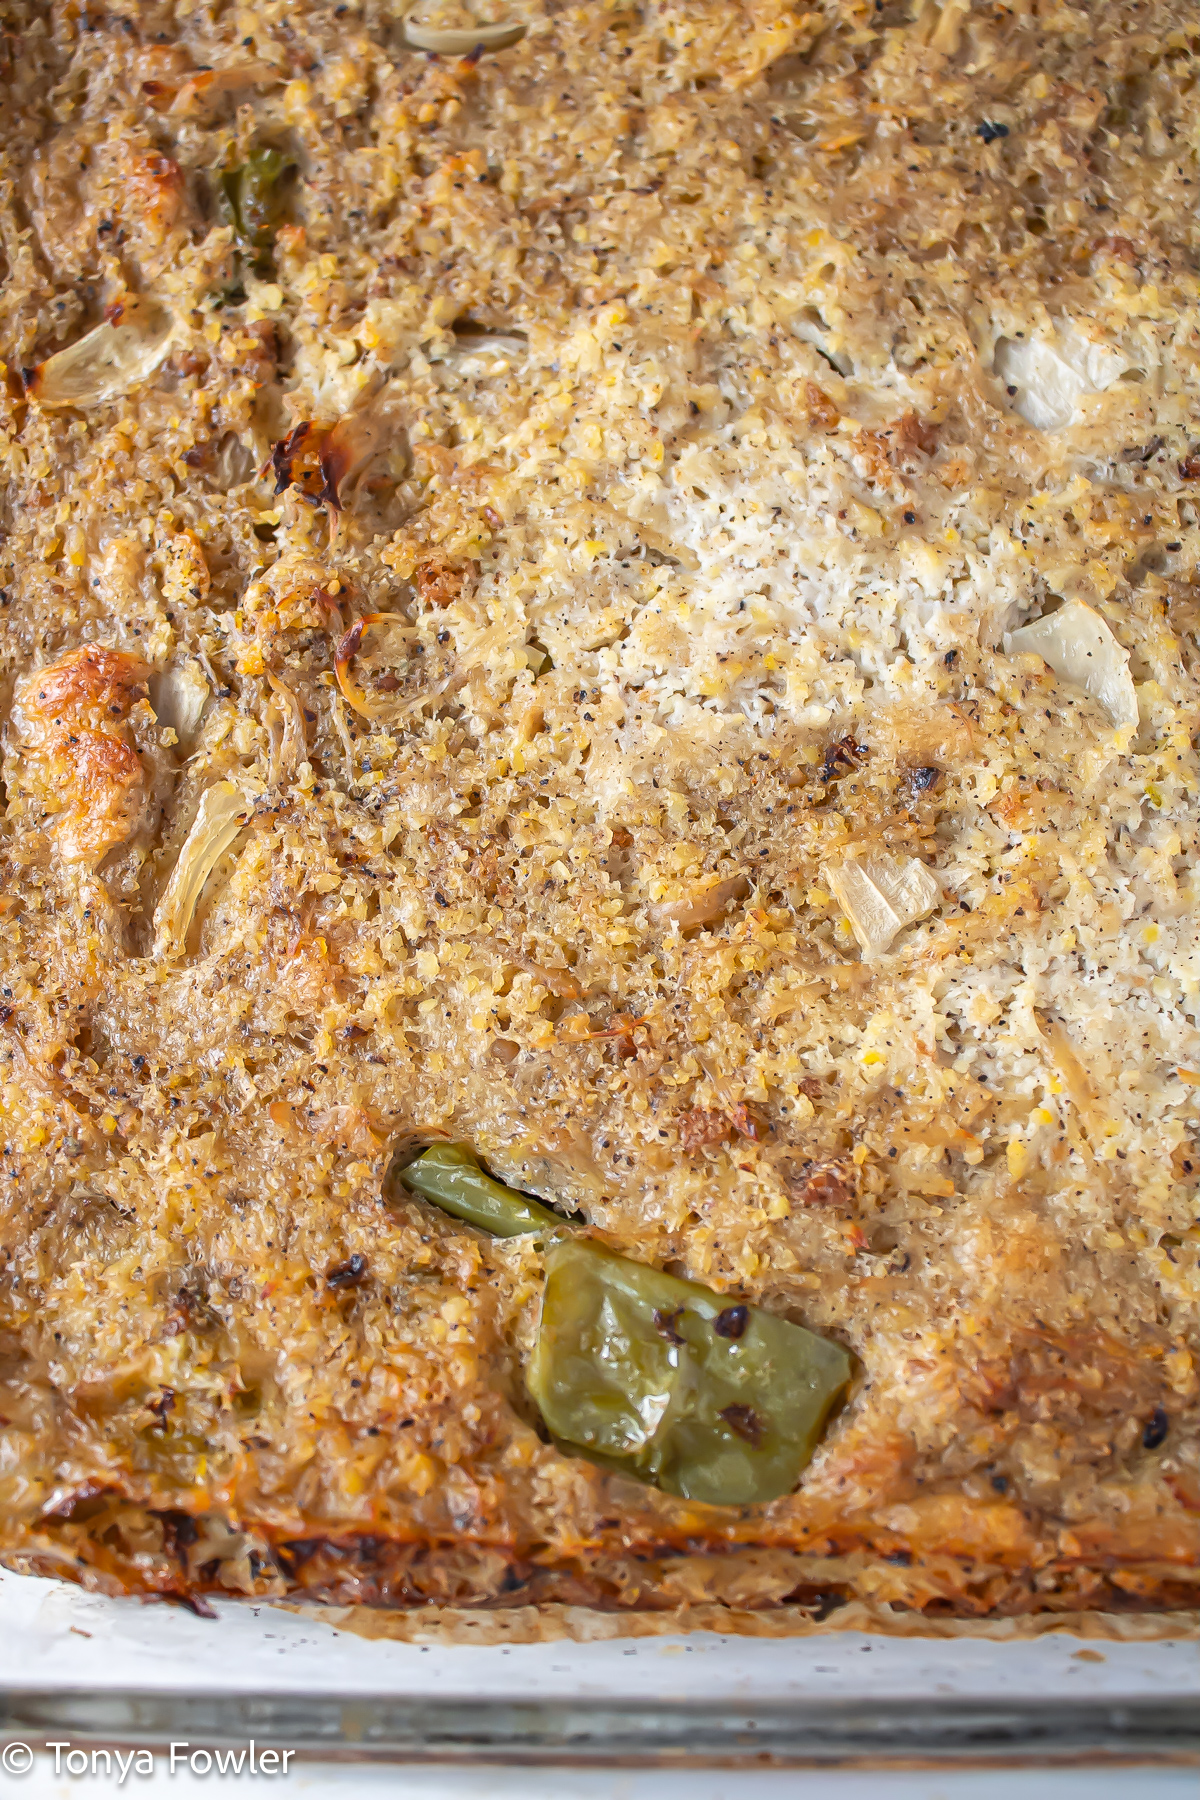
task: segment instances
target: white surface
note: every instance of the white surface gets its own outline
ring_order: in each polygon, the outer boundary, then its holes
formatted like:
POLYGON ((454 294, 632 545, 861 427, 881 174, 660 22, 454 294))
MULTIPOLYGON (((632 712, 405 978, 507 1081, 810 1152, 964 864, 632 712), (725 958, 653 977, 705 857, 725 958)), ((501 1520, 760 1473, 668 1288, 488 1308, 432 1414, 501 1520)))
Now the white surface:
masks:
MULTIPOLYGON (((1196 1770, 1036 1771, 957 1774, 694 1771, 676 1773, 482 1768, 461 1772, 413 1767, 364 1768, 310 1764, 294 1769, 286 1780, 242 1777, 240 1791, 247 1796, 273 1794, 284 1800, 383 1800, 383 1796, 403 1796, 405 1800, 793 1800, 986 1800, 1130 1800, 1197 1800, 1196 1770)), ((130 1776, 122 1787, 115 1776, 55 1777, 50 1761, 41 1761, 30 1774, 0 1786, 6 1800, 203 1800, 219 1789, 227 1793, 239 1783, 228 1777, 191 1777, 185 1773, 130 1776)))
MULTIPOLYGON (((217 1621, 201 1620, 177 1608, 102 1599, 65 1584, 0 1574, 0 1684, 29 1690, 139 1688, 194 1693, 237 1691, 567 1697, 776 1698, 867 1689, 878 1696, 1194 1694, 1200 1708, 1200 1644, 1185 1642, 1113 1645, 1056 1635, 1015 1646, 968 1640, 899 1640, 850 1634, 780 1641, 713 1636, 525 1646, 423 1646, 362 1640, 272 1608, 219 1603, 217 1621)), ((231 1787, 309 1800, 576 1800, 791 1800, 1038 1800, 1198 1800, 1196 1769, 1031 1770, 941 1774, 742 1770, 642 1771, 294 1763, 287 1776, 196 1776, 157 1757, 153 1773, 69 1774, 42 1753, 26 1775, 0 1775, 2 1800, 194 1800, 231 1787)))
POLYGON ((86 1595, 72 1585, 0 1573, 0 1685, 30 1689, 136 1689, 198 1693, 240 1691, 566 1697, 721 1698, 843 1694, 849 1681, 878 1695, 1042 1696, 1194 1694, 1200 1705, 1200 1643, 1099 1644, 1057 1635, 1010 1646, 981 1640, 892 1639, 852 1633, 787 1640, 754 1640, 698 1633, 690 1637, 513 1646, 425 1646, 365 1640, 273 1608, 217 1602, 218 1620, 201 1620, 178 1608, 86 1595))

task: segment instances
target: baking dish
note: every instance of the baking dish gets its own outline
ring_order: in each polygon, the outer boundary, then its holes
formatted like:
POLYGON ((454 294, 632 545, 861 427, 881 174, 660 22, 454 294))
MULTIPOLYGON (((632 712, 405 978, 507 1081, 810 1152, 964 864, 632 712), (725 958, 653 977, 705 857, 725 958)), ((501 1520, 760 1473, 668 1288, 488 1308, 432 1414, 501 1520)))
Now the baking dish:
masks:
MULTIPOLYGON (((276 19, 58 11, 29 0, 12 102, 3 335, 4 906, 1 1554, 11 1567, 179 1601, 464 1608, 549 1608, 772 1607, 862 1624, 847 1604, 976 1622, 1195 1606, 1200 1557, 1195 911, 1198 519, 1191 179, 1159 147, 1188 135, 1188 0, 1044 16, 834 1, 799 21, 775 1, 673 0, 642 10, 519 6, 501 26, 309 0, 276 19)), ((643 1683, 615 1695, 635 1739, 741 1744, 744 1716, 665 1717, 643 1683)), ((377 1730, 450 1746, 487 1723, 447 1717, 377 1730)), ((775 1654, 760 1653, 754 1704, 776 1707, 775 1654)), ((413 1701, 401 1649, 392 1711, 413 1701)), ((509 1710, 514 1746, 542 1728, 509 1710)))
POLYGON ((968 1765, 1136 1762, 1200 1766, 1200 1651, 1193 1621, 1180 1617, 1175 1636, 1161 1636, 1164 1620, 1125 1621, 1147 1636, 1105 1640, 1093 1620, 1082 1637, 1056 1632, 1009 1642, 995 1636, 897 1637, 848 1630, 769 1640, 703 1632, 677 1636, 521 1643, 371 1642, 290 1611, 221 1601, 215 1621, 4 1573, 0 1578, 0 1735, 38 1745, 53 1738, 143 1745, 272 1743, 321 1759, 655 1765, 968 1765))

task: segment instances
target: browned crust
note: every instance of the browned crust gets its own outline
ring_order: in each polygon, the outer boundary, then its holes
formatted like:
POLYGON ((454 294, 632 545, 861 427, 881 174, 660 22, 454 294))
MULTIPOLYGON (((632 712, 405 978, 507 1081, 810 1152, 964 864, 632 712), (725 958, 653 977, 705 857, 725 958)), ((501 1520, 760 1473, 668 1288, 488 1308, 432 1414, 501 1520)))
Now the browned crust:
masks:
POLYGON ((779 1624, 882 1616, 932 1628, 1187 1608, 1200 1568, 1200 1291, 1193 931, 1200 832, 1195 171, 1188 168, 1198 10, 1192 0, 1112 0, 1081 34, 1066 13, 828 3, 801 17, 777 0, 665 0, 647 15, 552 7, 516 48, 459 63, 409 55, 376 15, 297 1, 248 55, 230 17, 189 14, 175 42, 104 5, 53 17, 17 0, 20 58, 0 54, 10 125, 2 153, 0 640, 7 806, 0 835, 0 1557, 102 1589, 187 1601, 234 1593, 426 1619, 431 1605, 523 1618, 582 1607, 614 1621, 736 1614, 779 1624), (797 1493, 757 1509, 704 1509, 632 1485, 546 1443, 522 1385, 543 1274, 536 1247, 492 1244, 387 1185, 394 1146, 463 1136, 503 1175, 586 1219, 613 1247, 789 1315, 854 1350, 856 1384, 797 1493), (1078 591, 1142 692, 1141 735, 1115 734, 1098 698, 1002 643, 1015 619, 1078 591), (236 143, 292 143, 302 171, 258 278, 208 205, 236 143), (867 961, 826 877, 857 850, 930 870, 939 904, 867 961), (197 900, 190 940, 159 955, 152 923, 207 790, 224 781, 246 796, 246 828, 197 900), (60 408, 23 380, 106 316, 95 358, 153 316, 169 334, 60 408), (997 371, 1006 354, 1088 354, 1086 388, 1062 429, 1044 430, 997 371), (202 706, 182 744, 146 697, 181 669, 202 706))
MULTIPOLYGON (((375 1535, 256 1539, 244 1578, 231 1585, 219 1560, 196 1563, 199 1528, 183 1513, 141 1514, 135 1527, 129 1513, 108 1510, 103 1535, 67 1521, 37 1535, 43 1541, 5 1559, 14 1567, 66 1576, 88 1587, 192 1602, 239 1592, 309 1604, 405 1612, 439 1606, 498 1611, 580 1606, 604 1613, 680 1612, 710 1606, 820 1622, 840 1620, 848 1607, 875 1606, 883 1619, 1022 1619, 1037 1615, 1074 1615, 1087 1608, 1118 1616, 1186 1612, 1200 1602, 1200 1568, 1115 1558, 1107 1567, 1067 1559, 1038 1568, 981 1566, 942 1553, 918 1557, 896 1550, 883 1561, 869 1552, 815 1555, 747 1542, 717 1554, 647 1543, 630 1556, 581 1547, 573 1556, 532 1549, 524 1557, 499 1544, 396 1542, 375 1535), (137 1536, 137 1563, 118 1548, 122 1536, 137 1536), (157 1534, 158 1554, 146 1554, 157 1534)), ((74 1510, 94 1516, 107 1497, 88 1495, 74 1510)))

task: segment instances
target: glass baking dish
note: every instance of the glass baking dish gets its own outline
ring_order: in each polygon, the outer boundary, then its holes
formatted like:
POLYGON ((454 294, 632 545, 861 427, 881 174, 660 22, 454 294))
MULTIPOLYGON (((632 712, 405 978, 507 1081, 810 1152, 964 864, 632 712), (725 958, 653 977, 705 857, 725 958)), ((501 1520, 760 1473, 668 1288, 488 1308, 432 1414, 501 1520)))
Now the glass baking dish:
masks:
POLYGON ((987 1637, 897 1637, 836 1630, 782 1639, 710 1633, 526 1644, 371 1641, 293 1611, 235 1602, 218 1603, 216 1621, 196 1618, 181 1609, 89 1595, 68 1584, 0 1574, 0 1737, 40 1747, 50 1740, 162 1747, 180 1738, 194 1745, 272 1744, 321 1760, 660 1766, 982 1766, 1123 1761, 1200 1766, 1200 1651, 1194 1618, 1176 1620, 1179 1635, 1163 1637, 1161 1621, 1130 1622, 1148 1635, 1132 1642, 1054 1632, 1011 1642, 987 1637))

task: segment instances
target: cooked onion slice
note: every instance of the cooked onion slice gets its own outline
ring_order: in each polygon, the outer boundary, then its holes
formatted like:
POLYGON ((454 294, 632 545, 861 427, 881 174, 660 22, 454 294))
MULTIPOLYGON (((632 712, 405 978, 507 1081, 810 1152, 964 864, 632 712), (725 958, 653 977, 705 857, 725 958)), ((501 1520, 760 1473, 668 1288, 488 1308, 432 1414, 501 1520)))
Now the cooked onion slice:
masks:
POLYGON ((887 951, 900 931, 931 913, 938 904, 942 893, 935 878, 921 861, 876 850, 825 869, 825 879, 845 914, 865 954, 870 958, 887 951))
POLYGON ((267 61, 253 59, 225 68, 199 71, 183 83, 168 108, 172 114, 184 114, 210 104, 227 94, 238 92, 247 87, 265 88, 284 82, 286 74, 267 61))
POLYGON ((711 878, 696 885, 686 897, 676 901, 658 903, 650 908, 651 916, 658 923, 675 923, 683 930, 710 923, 720 916, 730 904, 748 893, 750 884, 745 874, 722 879, 711 878))
POLYGON ((1030 651, 1040 656, 1060 678, 1082 688, 1101 704, 1116 729, 1136 725, 1139 717, 1137 695, 1129 667, 1129 657, 1101 615, 1082 601, 1072 601, 1057 611, 1004 637, 1006 655, 1030 651))
POLYGON ((164 670, 150 680, 150 699, 158 724, 175 732, 178 746, 185 751, 190 748, 210 695, 210 684, 197 660, 190 660, 164 670))
POLYGON ((1038 337, 997 340, 992 370, 1007 389, 1017 389, 1012 399, 1013 408, 1030 424, 1045 431, 1056 431, 1070 424, 1082 398, 1108 389, 1127 368, 1127 360, 1112 347, 1090 340, 1069 321, 1060 322, 1052 338, 1038 337))
POLYGON ((329 427, 302 420, 287 436, 274 445, 269 463, 262 470, 263 476, 272 468, 276 476, 275 493, 279 495, 294 485, 310 504, 327 507, 335 526, 347 502, 349 488, 378 454, 399 444, 408 455, 404 426, 396 417, 397 394, 393 383, 358 404, 329 427))
POLYGON ((347 414, 338 420, 323 441, 319 455, 319 465, 324 484, 321 498, 332 509, 340 511, 344 503, 343 492, 383 446, 392 428, 392 422, 384 406, 374 406, 347 414))
POLYGON ((337 685, 348 704, 365 719, 386 717, 386 710, 372 704, 352 677, 350 665, 360 649, 365 631, 373 625, 398 621, 403 628, 402 635, 409 639, 416 635, 401 613, 374 612, 362 616, 349 627, 336 646, 334 664, 337 685))
POLYGON ((128 303, 117 317, 100 325, 73 344, 24 374, 26 390, 47 407, 86 407, 114 399, 146 379, 166 357, 176 325, 171 314, 145 301, 128 303))
POLYGON ((203 890, 216 865, 227 852, 250 816, 252 808, 241 788, 232 781, 219 781, 204 794, 195 820, 154 915, 156 955, 183 949, 203 890))

